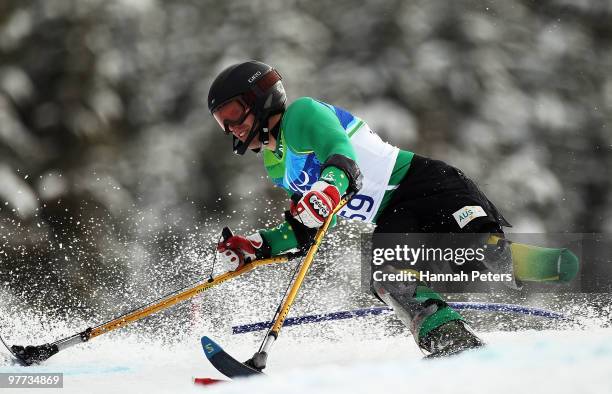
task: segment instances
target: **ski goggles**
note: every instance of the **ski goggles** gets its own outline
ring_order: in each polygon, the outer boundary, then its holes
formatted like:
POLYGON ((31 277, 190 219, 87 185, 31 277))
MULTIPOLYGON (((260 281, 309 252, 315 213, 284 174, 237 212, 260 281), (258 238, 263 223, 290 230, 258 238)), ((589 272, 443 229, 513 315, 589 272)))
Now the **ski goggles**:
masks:
POLYGON ((237 97, 229 100, 218 107, 213 113, 214 118, 226 134, 231 134, 230 127, 233 127, 241 125, 252 111, 243 101, 241 98, 237 97))

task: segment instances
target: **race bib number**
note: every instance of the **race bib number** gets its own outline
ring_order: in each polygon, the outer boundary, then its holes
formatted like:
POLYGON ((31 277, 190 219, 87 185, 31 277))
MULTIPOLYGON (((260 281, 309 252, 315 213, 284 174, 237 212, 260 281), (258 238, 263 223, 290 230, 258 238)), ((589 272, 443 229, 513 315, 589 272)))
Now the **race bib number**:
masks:
POLYGON ((375 202, 373 198, 367 195, 363 194, 356 194, 351 198, 343 209, 339 213, 339 215, 348 219, 352 219, 356 220, 367 221, 371 218, 374 213, 375 202))

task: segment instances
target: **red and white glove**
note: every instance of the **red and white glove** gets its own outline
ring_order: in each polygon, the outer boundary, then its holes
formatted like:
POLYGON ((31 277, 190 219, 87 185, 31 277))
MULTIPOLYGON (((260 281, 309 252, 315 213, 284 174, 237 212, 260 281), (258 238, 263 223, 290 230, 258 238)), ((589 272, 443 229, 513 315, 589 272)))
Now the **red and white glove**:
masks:
POLYGON ((323 225, 327 217, 331 214, 333 210, 340 202, 340 194, 337 187, 326 182, 319 180, 313 184, 310 190, 301 198, 297 204, 292 204, 290 211, 296 219, 309 228, 317 228, 323 225))
POLYGON ((263 240, 260 234, 258 232, 246 237, 242 236, 233 235, 225 240, 217 243, 218 261, 224 271, 224 272, 233 271, 241 267, 245 264, 256 259, 264 244, 263 240))

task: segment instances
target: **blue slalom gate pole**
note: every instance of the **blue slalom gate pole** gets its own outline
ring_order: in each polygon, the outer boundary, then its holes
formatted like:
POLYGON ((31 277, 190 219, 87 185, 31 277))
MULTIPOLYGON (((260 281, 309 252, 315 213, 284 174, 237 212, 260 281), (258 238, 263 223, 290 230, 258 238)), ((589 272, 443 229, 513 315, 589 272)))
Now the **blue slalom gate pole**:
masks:
MULTIPOLYGON (((553 319, 567 319, 563 314, 543 309, 513 304, 477 302, 449 302, 448 305, 457 310, 479 311, 492 312, 515 313, 530 316, 535 316, 553 319)), ((363 308, 347 311, 341 311, 322 314, 308 315, 286 319, 283 326, 289 326, 320 322, 349 319, 354 318, 384 314, 392 312, 391 308, 384 306, 378 307, 363 308)), ((264 330, 271 327, 272 322, 267 321, 241 325, 232 327, 233 334, 238 334, 264 330)))

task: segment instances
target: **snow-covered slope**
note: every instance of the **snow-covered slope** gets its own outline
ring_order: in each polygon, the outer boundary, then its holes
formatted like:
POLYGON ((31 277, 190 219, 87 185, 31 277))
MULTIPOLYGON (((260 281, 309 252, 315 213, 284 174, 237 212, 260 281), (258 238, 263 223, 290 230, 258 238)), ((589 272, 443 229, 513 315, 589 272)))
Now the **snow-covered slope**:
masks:
MULTIPOLYGON (((424 360, 404 326, 394 316, 386 315, 284 328, 269 357, 267 375, 206 387, 193 385, 192 377, 223 377, 207 362, 200 345, 200 337, 207 334, 238 360, 247 360, 256 351, 263 337, 263 332, 235 335, 230 334, 232 325, 270 319, 281 298, 279 294, 291 273, 292 265, 257 270, 244 280, 229 282, 190 301, 129 326, 60 352, 40 366, 26 368, 13 365, 5 350, 0 347, 0 372, 64 372, 64 388, 57 393, 178 393, 195 392, 273 394, 326 393, 424 393, 524 393, 612 393, 612 333, 609 294, 543 294, 525 299, 502 294, 498 300, 490 294, 456 295, 453 301, 500 301, 550 309, 575 318, 578 324, 559 324, 553 321, 519 315, 475 312, 464 315, 489 346, 484 349, 445 360, 424 360)), ((69 336, 103 320, 118 315, 118 311, 98 311, 94 315, 79 319, 73 310, 55 314, 26 310, 8 294, 0 294, 0 332, 10 344, 37 345, 69 336)), ((292 310, 291 316, 336 311, 371 305, 371 299, 359 294, 359 270, 340 264, 329 264, 321 275, 333 275, 347 280, 310 276, 292 310)), ((39 389, 14 389, 7 392, 24 393, 42 393, 39 389)))
MULTIPOLYGON (((192 385, 192 377, 221 377, 207 362, 196 338, 169 347, 133 336, 110 336, 64 351, 50 359, 42 366, 25 368, 11 365, 5 353, 0 353, 0 372, 64 372, 64 393, 111 393, 118 392, 151 393, 205 392, 216 393, 369 393, 413 393, 426 391, 430 393, 515 393, 519 392, 542 393, 612 393, 612 328, 575 331, 527 331, 486 333, 481 336, 490 344, 487 348, 447 359, 424 361, 410 337, 396 336, 362 340, 352 334, 343 339, 319 340, 314 337, 300 337, 298 331, 279 340, 271 354, 266 376, 244 379, 207 387, 192 385)), ((257 348, 258 335, 226 336, 219 341, 229 353, 240 359, 247 359, 257 348)), ((24 393, 29 391, 16 388, 15 392, 24 393)), ((363 332, 361 338, 367 337, 367 332, 363 332)))

